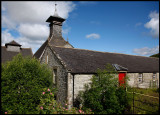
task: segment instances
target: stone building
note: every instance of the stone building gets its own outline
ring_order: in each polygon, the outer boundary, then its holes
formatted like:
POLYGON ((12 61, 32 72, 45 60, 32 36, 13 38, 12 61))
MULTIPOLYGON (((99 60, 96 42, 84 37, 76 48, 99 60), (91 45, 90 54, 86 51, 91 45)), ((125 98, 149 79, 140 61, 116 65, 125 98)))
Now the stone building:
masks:
POLYGON ((156 81, 158 87, 159 85, 159 59, 150 57, 137 56, 131 55, 114 53, 94 51, 90 50, 81 49, 73 48, 73 47, 69 42, 64 40, 62 36, 62 23, 66 20, 58 16, 57 12, 55 12, 55 14, 47 19, 46 22, 49 22, 50 32, 48 39, 47 39, 37 51, 34 55, 37 59, 39 59, 41 63, 46 63, 52 69, 53 73, 53 82, 57 86, 58 90, 58 92, 56 96, 57 101, 64 105, 66 101, 69 103, 69 108, 72 107, 77 95, 79 91, 84 90, 84 84, 87 84, 91 82, 90 80, 92 76, 92 75, 96 74, 96 72, 98 68, 103 69, 105 69, 106 64, 109 63, 117 70, 119 74, 116 76, 122 79, 126 76, 125 75, 129 76, 130 80, 128 82, 130 86, 135 87, 147 88, 151 86, 150 82, 155 81, 156 81))
POLYGON ((31 56, 32 57, 33 56, 32 49, 30 48, 21 48, 22 45, 21 45, 13 40, 13 41, 10 42, 5 44, 5 46, 1 46, 1 63, 4 63, 8 61, 11 61, 13 58, 15 56, 19 53, 21 53, 23 57, 27 56, 31 56))

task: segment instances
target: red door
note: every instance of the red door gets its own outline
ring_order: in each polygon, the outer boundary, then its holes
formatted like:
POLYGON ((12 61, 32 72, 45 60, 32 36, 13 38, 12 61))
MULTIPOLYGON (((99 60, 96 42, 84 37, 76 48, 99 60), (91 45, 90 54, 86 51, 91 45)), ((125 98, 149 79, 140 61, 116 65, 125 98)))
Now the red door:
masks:
POLYGON ((124 86, 125 88, 124 84, 125 86, 125 79, 126 73, 119 73, 119 86, 124 86))

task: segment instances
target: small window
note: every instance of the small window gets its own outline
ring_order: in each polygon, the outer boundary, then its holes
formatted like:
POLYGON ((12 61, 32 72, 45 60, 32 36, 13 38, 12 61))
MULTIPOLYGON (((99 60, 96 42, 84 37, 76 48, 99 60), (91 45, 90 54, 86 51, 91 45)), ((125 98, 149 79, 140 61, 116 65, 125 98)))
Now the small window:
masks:
POLYGON ((46 56, 46 64, 48 64, 48 53, 46 56))
POLYGON ((57 76, 57 69, 53 69, 53 84, 56 84, 57 76))
POLYGON ((157 78, 156 77, 156 73, 153 73, 153 79, 157 78))
POLYGON ((143 74, 141 73, 139 73, 139 83, 142 83, 143 81, 143 74))

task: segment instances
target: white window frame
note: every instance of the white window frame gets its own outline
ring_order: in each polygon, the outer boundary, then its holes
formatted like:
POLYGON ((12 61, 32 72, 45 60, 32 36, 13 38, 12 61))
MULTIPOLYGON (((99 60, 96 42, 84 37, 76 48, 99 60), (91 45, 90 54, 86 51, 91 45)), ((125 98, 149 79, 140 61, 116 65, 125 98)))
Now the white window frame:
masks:
POLYGON ((154 82, 156 79, 156 73, 153 73, 153 74, 152 78, 154 82))
POLYGON ((139 73, 138 79, 139 83, 143 83, 143 73, 139 73))
POLYGON ((46 56, 46 61, 45 61, 47 65, 48 63, 48 53, 46 56))
POLYGON ((53 70, 53 84, 55 84, 56 86, 57 82, 57 76, 58 72, 57 74, 58 70, 57 67, 54 67, 53 70))

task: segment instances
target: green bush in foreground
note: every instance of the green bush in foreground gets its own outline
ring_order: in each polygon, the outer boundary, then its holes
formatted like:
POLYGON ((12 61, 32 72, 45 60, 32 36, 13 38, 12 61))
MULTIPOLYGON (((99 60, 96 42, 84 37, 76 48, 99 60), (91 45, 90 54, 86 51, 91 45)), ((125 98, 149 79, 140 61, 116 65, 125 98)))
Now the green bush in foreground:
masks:
POLYGON ((74 107, 70 109, 67 109, 68 104, 66 102, 65 107, 63 107, 59 104, 58 104, 54 98, 55 90, 55 89, 44 88, 42 94, 41 92, 40 103, 37 108, 37 114, 93 114, 93 112, 89 109, 85 110, 85 111, 81 109, 76 108, 74 107))
POLYGON ((1 112, 4 113, 6 112, 14 114, 29 114, 36 113, 36 107, 39 105, 40 101, 40 93, 41 93, 43 89, 42 88, 51 86, 51 72, 47 67, 46 65, 41 65, 39 61, 33 58, 29 57, 23 58, 21 54, 16 55, 13 60, 4 64, 2 64, 1 81, 1 112))
POLYGON ((106 69, 102 71, 103 70, 98 70, 97 75, 96 77, 95 74, 92 78, 92 81, 90 85, 86 85, 85 88, 86 88, 84 92, 81 92, 82 99, 81 99, 83 104, 83 108, 90 108, 97 114, 120 114, 124 113, 125 108, 127 105, 126 95, 125 88, 122 86, 121 88, 118 84, 118 80, 117 73, 114 69, 109 63, 106 67, 106 69))

